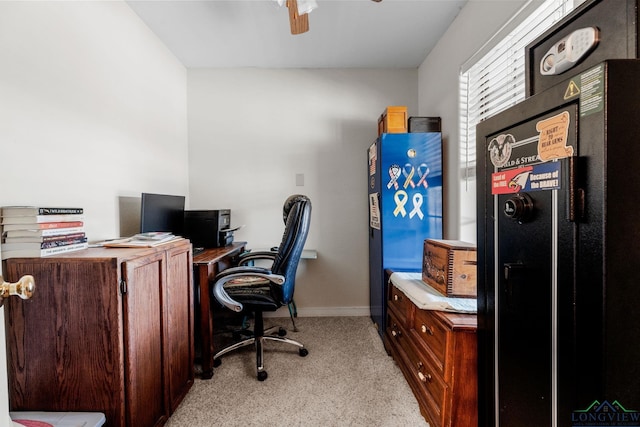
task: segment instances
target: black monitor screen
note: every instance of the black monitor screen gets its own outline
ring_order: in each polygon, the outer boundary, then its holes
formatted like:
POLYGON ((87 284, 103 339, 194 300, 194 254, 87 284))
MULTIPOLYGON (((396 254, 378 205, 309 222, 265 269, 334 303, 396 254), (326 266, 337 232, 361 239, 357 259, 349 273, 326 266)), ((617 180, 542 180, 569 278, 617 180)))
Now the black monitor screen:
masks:
POLYGON ((181 235, 183 231, 185 196, 180 196, 146 193, 142 193, 140 232, 167 231, 177 235, 181 235))

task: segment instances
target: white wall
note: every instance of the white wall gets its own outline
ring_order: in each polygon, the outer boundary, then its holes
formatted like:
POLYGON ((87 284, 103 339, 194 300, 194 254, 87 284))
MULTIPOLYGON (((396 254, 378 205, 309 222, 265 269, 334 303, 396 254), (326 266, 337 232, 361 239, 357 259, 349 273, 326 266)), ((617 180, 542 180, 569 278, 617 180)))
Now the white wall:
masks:
POLYGON ((85 208, 86 230, 90 240, 119 236, 118 196, 138 196, 144 191, 186 194, 188 189, 186 98, 186 70, 125 3, 117 1, 100 2, 0 2, 0 141, 3 157, 2 191, 0 205, 19 204, 79 205, 85 208))
POLYGON ((306 247, 318 250, 318 260, 303 261, 298 276, 295 299, 301 315, 369 314, 368 273, 368 213, 366 167, 366 150, 377 136, 377 119, 388 105, 406 105, 411 115, 417 114, 417 70, 317 69, 281 70, 250 69, 191 69, 188 74, 190 177, 191 209, 231 208, 233 225, 247 225, 235 235, 236 240, 248 240, 250 248, 267 248, 279 244, 283 231, 282 205, 287 196, 294 193, 302 193, 311 197, 313 209, 310 233, 306 247), (296 174, 304 174, 304 186, 296 186, 296 174))
POLYGON ((442 118, 445 166, 445 239, 459 239, 472 242, 476 242, 475 213, 475 180, 467 184, 461 180, 459 169, 459 127, 458 80, 461 66, 511 18, 526 1, 522 0, 470 0, 456 18, 443 36, 419 68, 419 116, 438 116, 442 118))
MULTIPOLYGON (((92 241, 119 235, 118 196, 139 196, 142 191, 164 192, 186 194, 188 190, 186 83, 186 70, 145 26, 126 4, 118 1, 98 2, 12 2, 2 1, 0 6, 0 150, 2 161, 0 205, 20 204, 84 206, 87 235, 92 241)), ((3 327, 0 328, 0 426, 9 425, 8 414, 3 327)), ((4 316, 0 308, 0 321, 4 316)))

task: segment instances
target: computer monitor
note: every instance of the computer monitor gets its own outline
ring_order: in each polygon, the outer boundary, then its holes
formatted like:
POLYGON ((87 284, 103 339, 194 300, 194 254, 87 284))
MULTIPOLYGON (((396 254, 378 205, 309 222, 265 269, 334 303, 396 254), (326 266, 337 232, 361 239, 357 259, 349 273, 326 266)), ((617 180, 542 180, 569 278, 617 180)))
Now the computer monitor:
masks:
POLYGON ((142 193, 141 206, 140 232, 165 231, 169 231, 176 235, 183 235, 185 196, 170 195, 147 193, 142 193))

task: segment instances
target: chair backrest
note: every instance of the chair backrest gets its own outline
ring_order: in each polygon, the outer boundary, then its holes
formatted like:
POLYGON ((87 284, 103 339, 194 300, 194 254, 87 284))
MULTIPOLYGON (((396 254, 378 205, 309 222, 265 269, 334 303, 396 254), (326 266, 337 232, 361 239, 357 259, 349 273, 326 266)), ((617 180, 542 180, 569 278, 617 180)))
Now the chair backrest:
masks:
POLYGON ((280 244, 271 269, 273 273, 285 276, 285 282, 282 288, 282 304, 288 304, 293 298, 297 268, 306 240, 309 231, 311 212, 311 203, 309 197, 302 195, 292 195, 285 201, 283 209, 283 215, 285 219, 285 228, 281 244, 280 244))

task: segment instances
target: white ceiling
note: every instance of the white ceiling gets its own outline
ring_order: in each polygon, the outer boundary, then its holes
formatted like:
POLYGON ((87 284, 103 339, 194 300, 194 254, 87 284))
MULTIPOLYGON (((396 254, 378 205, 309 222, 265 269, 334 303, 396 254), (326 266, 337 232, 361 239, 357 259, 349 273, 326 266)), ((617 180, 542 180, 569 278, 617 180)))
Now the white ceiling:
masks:
POLYGON ((274 0, 210 0, 198 1, 176 0, 127 0, 128 4, 186 67, 333 68, 415 68, 420 65, 467 1, 465 0, 383 0, 379 2, 368 0, 317 0, 318 8, 309 14, 309 32, 298 35, 290 35, 288 9, 274 0))

